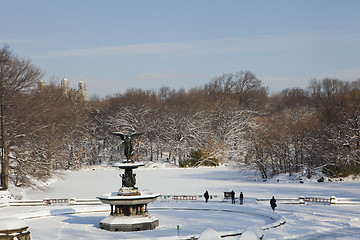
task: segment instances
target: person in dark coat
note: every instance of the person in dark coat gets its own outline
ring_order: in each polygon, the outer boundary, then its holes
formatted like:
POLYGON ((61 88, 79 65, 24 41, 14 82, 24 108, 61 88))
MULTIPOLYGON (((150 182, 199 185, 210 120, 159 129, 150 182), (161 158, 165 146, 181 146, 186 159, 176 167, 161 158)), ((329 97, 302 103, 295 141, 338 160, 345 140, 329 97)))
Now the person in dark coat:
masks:
POLYGON ((240 194, 239 200, 240 198, 240 205, 244 204, 243 203, 243 201, 244 197, 242 191, 240 194))
POLYGON ((273 211, 275 211, 276 206, 277 208, 276 199, 274 197, 274 195, 270 201, 270 204, 273 211))
POLYGON ((204 194, 204 197, 207 204, 209 198, 209 194, 207 190, 204 194))
POLYGON ((235 204, 235 193, 232 189, 231 194, 232 204, 235 204))

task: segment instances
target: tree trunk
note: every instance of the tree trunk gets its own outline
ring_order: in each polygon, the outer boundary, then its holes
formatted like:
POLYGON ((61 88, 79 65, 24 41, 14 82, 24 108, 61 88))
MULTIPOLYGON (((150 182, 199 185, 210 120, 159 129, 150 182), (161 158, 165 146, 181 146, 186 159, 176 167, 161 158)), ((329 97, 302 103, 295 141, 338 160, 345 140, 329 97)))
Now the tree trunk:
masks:
POLYGON ((5 137, 6 135, 6 130, 4 126, 4 119, 3 108, 1 105, 1 140, 2 154, 1 161, 2 159, 1 166, 1 182, 2 190, 6 190, 8 189, 9 173, 9 158, 7 152, 7 142, 5 137))
POLYGON ((150 146, 150 161, 153 161, 153 145, 151 141, 150 146))

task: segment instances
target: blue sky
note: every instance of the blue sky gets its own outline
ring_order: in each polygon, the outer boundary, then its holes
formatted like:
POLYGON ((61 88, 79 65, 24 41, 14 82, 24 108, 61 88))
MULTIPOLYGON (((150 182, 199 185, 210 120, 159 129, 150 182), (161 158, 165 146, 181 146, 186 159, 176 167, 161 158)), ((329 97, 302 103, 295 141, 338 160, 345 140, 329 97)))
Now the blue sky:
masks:
POLYGON ((255 74, 273 92, 293 87, 306 88, 310 79, 330 77, 348 81, 360 79, 360 1, 356 0, 212 0, 136 0, 129 1, 113 0, 100 1, 88 0, 64 0, 60 1, 38 0, 0 0, 0 44, 8 43, 16 55, 29 59, 46 73, 44 80, 48 81, 52 76, 59 80, 63 77, 69 78, 71 87, 75 88, 80 80, 86 81, 89 97, 95 93, 101 97, 123 92, 129 88, 156 89, 164 85, 175 89, 202 86, 221 74, 247 70, 255 74))

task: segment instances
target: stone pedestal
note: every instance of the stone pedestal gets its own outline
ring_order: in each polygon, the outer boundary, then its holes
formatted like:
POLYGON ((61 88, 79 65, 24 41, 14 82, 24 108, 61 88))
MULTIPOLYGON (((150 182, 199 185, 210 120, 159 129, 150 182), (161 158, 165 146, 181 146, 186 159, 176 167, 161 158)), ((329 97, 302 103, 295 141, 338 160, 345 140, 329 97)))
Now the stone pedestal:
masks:
POLYGON ((133 231, 152 230, 159 226, 159 220, 155 217, 150 215, 148 216, 121 216, 123 217, 115 216, 109 216, 101 221, 100 224, 100 228, 103 229, 110 231, 124 231, 126 232, 133 231))
POLYGON ((30 232, 28 231, 28 227, 26 223, 22 220, 15 218, 0 218, 0 239, 13 240, 11 239, 27 240, 31 240, 30 232))

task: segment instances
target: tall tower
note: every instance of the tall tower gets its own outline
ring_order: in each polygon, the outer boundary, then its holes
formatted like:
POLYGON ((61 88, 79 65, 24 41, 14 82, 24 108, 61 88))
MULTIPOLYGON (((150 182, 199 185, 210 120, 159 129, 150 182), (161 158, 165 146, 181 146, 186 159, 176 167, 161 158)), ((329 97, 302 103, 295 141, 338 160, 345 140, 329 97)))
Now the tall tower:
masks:
POLYGON ((86 87, 86 83, 84 81, 80 81, 78 85, 78 91, 82 96, 85 101, 88 101, 88 97, 86 87))
POLYGON ((62 90, 65 94, 69 92, 69 80, 64 77, 61 81, 61 88, 62 90))
POLYGON ((45 82, 41 79, 40 81, 39 79, 38 86, 38 91, 42 91, 45 87, 45 82))

